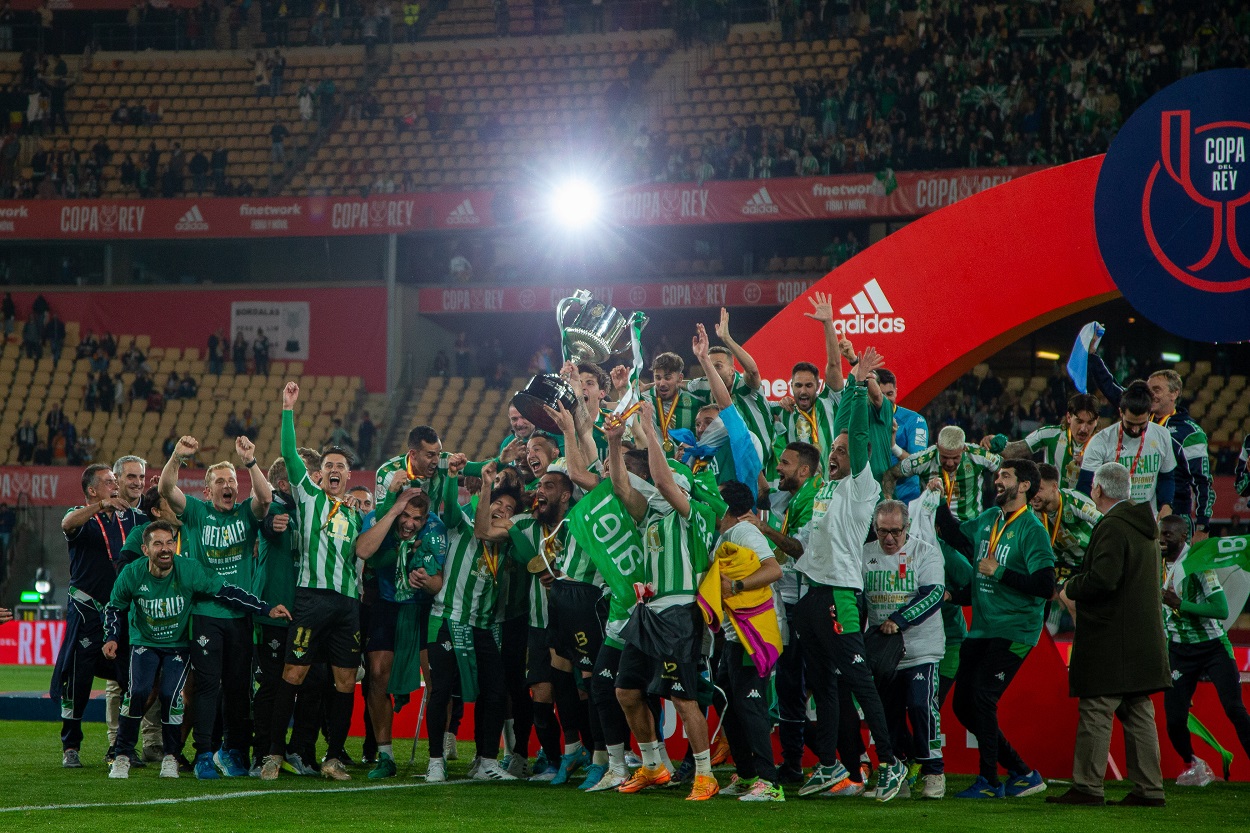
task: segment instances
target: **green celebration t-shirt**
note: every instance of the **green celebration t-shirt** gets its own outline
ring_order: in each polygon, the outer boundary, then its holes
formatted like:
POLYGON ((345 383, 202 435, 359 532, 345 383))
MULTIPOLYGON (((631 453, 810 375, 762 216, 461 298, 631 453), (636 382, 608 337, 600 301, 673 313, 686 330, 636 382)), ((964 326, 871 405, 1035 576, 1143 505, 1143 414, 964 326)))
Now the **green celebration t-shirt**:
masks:
MULTIPOLYGON (((998 577, 982 575, 978 569, 972 576, 972 625, 967 638, 1002 638, 1031 646, 1036 644, 1040 635, 1046 599, 1021 592, 1002 583, 998 577)), ((1005 524, 1001 510, 995 507, 962 524, 962 532, 974 542, 974 552, 978 561, 988 555, 996 521, 999 534, 994 552, 995 560, 1003 567, 1026 575, 1055 565, 1055 560, 1048 534, 1032 509, 1028 508, 1010 524, 1005 524)))
POLYGON ((214 596, 225 584, 221 576, 212 573, 192 558, 175 558, 170 572, 163 579, 152 575, 146 558, 131 563, 121 571, 115 584, 109 605, 120 610, 128 609, 129 637, 131 645, 168 648, 189 648, 191 644, 190 621, 195 596, 214 596))
MULTIPOLYGON (((225 582, 250 592, 254 592, 254 549, 261 522, 252 513, 252 498, 237 502, 229 512, 220 512, 211 503, 191 496, 186 496, 186 506, 180 516, 185 553, 192 556, 204 567, 222 577, 225 582)), ((247 614, 210 600, 199 600, 194 603, 194 614, 220 618, 241 618, 247 614)))

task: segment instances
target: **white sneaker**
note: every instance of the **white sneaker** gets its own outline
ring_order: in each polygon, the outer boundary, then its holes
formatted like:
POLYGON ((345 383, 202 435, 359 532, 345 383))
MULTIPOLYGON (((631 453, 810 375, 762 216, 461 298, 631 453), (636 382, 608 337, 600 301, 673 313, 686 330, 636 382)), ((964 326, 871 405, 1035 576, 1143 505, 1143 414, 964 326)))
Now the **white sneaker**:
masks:
POLYGON ((615 791, 618 787, 626 782, 629 778, 629 771, 623 770, 609 769, 599 781, 594 785, 586 789, 586 792, 615 791))
POLYGON ((476 771, 471 776, 472 780, 487 781, 506 781, 519 780, 501 767, 498 761, 494 759, 481 759, 476 771))
POLYGON ((112 762, 108 777, 111 779, 128 779, 131 766, 131 762, 128 756, 122 755, 118 755, 112 762))
POLYGON ((930 774, 921 776, 922 787, 918 798, 925 799, 941 799, 945 796, 946 784, 944 774, 930 774))
POLYGON ((177 758, 172 755, 165 755, 162 759, 159 777, 164 778, 179 778, 179 770, 177 758))
POLYGON ((512 755, 507 763, 505 768, 510 774, 519 779, 524 780, 528 778, 530 770, 529 760, 519 755, 512 755))
POLYGON ((541 773, 529 776, 527 780, 533 782, 552 782, 558 773, 557 767, 549 767, 541 773))
POLYGON ((1207 763, 1195 755, 1191 760, 1191 766, 1177 777, 1176 782, 1178 786, 1190 786, 1203 787, 1215 780, 1214 774, 1207 763))
POLYGON ((457 735, 447 732, 444 736, 444 759, 450 761, 458 760, 457 735))
POLYGON ((635 753, 632 750, 628 750, 625 755, 625 766, 631 770, 639 768, 642 766, 642 759, 635 753))
POLYGON ((425 779, 427 783, 442 783, 447 781, 445 758, 430 758, 428 764, 427 771, 425 779))
POLYGON ((466 777, 472 779, 478 771, 482 761, 481 757, 475 755, 466 773, 466 777))

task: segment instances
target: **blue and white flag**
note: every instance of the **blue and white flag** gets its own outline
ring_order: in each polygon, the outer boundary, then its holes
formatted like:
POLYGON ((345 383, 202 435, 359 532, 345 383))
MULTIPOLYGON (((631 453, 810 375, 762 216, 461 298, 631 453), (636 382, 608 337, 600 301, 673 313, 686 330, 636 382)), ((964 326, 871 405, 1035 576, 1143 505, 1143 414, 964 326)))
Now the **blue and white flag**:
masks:
POLYGON ((1078 391, 1083 394, 1089 393, 1087 381, 1089 355, 1096 350, 1099 342, 1105 331, 1104 326, 1095 321, 1084 325, 1078 335, 1067 365, 1068 373, 1078 391))

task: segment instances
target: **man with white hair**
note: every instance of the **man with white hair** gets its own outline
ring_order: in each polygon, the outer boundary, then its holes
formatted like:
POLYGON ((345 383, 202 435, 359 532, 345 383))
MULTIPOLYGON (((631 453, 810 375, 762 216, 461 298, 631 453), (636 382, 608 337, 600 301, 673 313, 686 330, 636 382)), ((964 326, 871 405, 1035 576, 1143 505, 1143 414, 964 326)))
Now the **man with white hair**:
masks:
POLYGON ((887 498, 893 497, 896 482, 917 474, 923 483, 936 476, 941 479, 943 493, 952 512, 961 522, 976 517, 982 510, 983 474, 996 472, 1001 464, 1002 457, 979 447, 967 444, 965 432, 957 426, 945 426, 938 433, 937 443, 895 465, 882 477, 883 492, 887 498))
MULTIPOLYGON (((946 649, 941 617, 937 615, 945 590, 944 560, 940 549, 930 541, 908 535, 909 512, 906 503, 888 499, 876 505, 873 522, 877 538, 864 546, 862 557, 865 596, 868 603, 868 626, 887 635, 902 633, 904 655, 893 678, 879 686, 894 746, 920 767, 922 799, 941 799, 945 793, 945 786, 938 701, 938 665, 946 649)), ((926 492, 929 509, 937 504, 936 493, 926 492)))
POLYGON ((1160 550, 1155 541, 1158 530, 1150 504, 1130 502, 1132 474, 1124 465, 1108 461, 1095 470, 1090 494, 1103 517, 1095 528, 1079 572, 1067 581, 1060 596, 1076 604, 1077 614, 1069 668, 1070 695, 1079 698, 1079 717, 1074 755, 1072 788, 1049 803, 1073 805, 1104 805, 1104 780, 1114 720, 1118 718, 1124 728, 1126 773, 1135 786, 1119 805, 1160 807, 1165 805, 1158 737, 1151 694, 1171 687, 1171 674, 1164 632, 1160 550))

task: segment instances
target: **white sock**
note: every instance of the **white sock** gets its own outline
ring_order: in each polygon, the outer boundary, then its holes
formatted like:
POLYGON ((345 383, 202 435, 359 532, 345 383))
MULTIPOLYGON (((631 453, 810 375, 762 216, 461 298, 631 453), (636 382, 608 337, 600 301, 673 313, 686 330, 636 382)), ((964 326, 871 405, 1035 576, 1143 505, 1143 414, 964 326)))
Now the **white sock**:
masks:
POLYGON ((515 729, 514 724, 514 719, 506 719, 504 724, 503 733, 503 747, 506 753, 511 753, 516 745, 515 729))
POLYGON ((640 743, 640 748, 643 766, 650 769, 653 769, 661 765, 661 749, 662 745, 660 741, 654 741, 650 742, 640 743))
POLYGON ((609 760, 607 751, 601 750, 594 750, 592 756, 592 764, 602 766, 606 766, 609 760))
POLYGON ((607 746, 608 764, 610 769, 617 771, 623 771, 625 768, 625 744, 612 744, 607 746))
POLYGON ((696 775, 711 776, 711 754, 709 749, 704 751, 694 753, 695 770, 696 775))
POLYGON ((382 754, 388 755, 386 756, 393 758, 392 744, 378 744, 378 752, 379 756, 382 754))
POLYGON ((572 755, 578 753, 582 748, 582 744, 579 740, 572 743, 566 743, 564 746, 564 755, 572 755))

